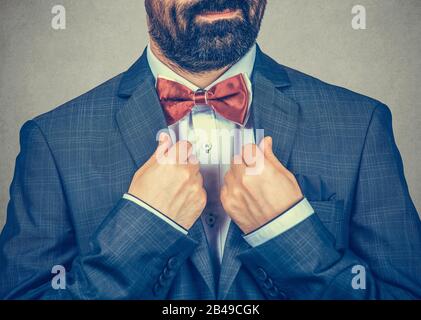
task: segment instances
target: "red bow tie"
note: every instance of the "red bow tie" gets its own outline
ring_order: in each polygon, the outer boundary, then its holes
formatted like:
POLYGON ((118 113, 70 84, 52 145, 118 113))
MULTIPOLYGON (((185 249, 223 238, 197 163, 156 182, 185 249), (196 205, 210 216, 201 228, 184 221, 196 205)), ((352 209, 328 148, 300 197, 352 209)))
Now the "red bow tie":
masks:
POLYGON ((174 124, 191 112, 194 106, 199 105, 207 105, 215 110, 219 114, 228 120, 243 125, 246 119, 249 101, 249 95, 246 83, 243 76, 240 74, 223 81, 217 84, 208 90, 199 90, 195 92, 183 85, 173 81, 162 78, 158 78, 157 83, 157 90, 159 98, 165 114, 168 125, 174 124))

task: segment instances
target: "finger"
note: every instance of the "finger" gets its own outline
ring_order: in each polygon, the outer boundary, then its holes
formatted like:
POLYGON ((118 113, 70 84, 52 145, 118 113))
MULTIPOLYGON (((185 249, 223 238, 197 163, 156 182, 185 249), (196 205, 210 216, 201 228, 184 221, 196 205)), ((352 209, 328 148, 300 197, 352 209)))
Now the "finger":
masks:
POLYGON ((178 163, 179 163, 183 164, 188 163, 188 159, 193 155, 193 148, 192 144, 188 141, 180 141, 177 150, 177 155, 178 163))
POLYGON ((286 170, 286 169, 273 152, 273 139, 270 137, 266 137, 259 143, 259 148, 264 155, 267 160, 276 168, 280 170, 286 170))
POLYGON ((199 173, 201 172, 198 172, 195 177, 195 182, 199 184, 199 185, 203 187, 203 181, 204 183, 203 176, 199 173))
POLYGON ((235 178, 232 170, 231 170, 227 172, 224 177, 224 186, 228 187, 228 186, 233 184, 235 180, 235 178))
POLYGON ((258 161, 264 159, 264 155, 258 147, 257 145, 253 144, 247 144, 242 148, 242 152, 243 162, 249 167, 254 167, 258 161))
POLYGON ((231 162, 231 167, 238 165, 245 165, 245 163, 244 163, 242 155, 241 154, 239 155, 234 155, 231 162))
POLYGON ((167 155, 169 150, 170 149, 172 145, 172 141, 170 136, 167 133, 163 132, 161 133, 160 134, 158 140, 158 144, 157 148, 155 152, 155 158, 159 161, 167 155))
POLYGON ((235 176, 239 176, 243 174, 246 168, 246 165, 243 160, 243 156, 241 155, 234 155, 234 156, 231 162, 231 174, 234 174, 235 176))
POLYGON ((188 160, 188 164, 187 164, 190 171, 191 172, 194 174, 200 174, 200 165, 197 159, 193 154, 192 156, 190 156, 188 160))
POLYGON ((188 159, 188 163, 195 166, 199 166, 199 161, 197 157, 195 156, 197 155, 191 154, 188 159))
POLYGON ((192 145, 190 142, 186 141, 179 141, 173 146, 171 148, 168 152, 168 153, 171 163, 178 164, 187 164, 189 158, 192 154, 192 145))

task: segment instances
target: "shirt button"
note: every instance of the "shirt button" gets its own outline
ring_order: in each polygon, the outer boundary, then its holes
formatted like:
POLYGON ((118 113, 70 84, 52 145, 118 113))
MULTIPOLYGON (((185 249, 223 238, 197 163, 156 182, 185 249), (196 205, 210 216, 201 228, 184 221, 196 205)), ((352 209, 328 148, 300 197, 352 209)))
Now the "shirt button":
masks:
POLYGON ((205 152, 209 154, 211 151, 213 146, 212 143, 207 143, 203 145, 203 148, 205 152))
POLYGON ((205 220, 207 225, 211 227, 213 227, 215 224, 216 220, 216 216, 212 213, 208 213, 207 215, 206 213, 205 220))

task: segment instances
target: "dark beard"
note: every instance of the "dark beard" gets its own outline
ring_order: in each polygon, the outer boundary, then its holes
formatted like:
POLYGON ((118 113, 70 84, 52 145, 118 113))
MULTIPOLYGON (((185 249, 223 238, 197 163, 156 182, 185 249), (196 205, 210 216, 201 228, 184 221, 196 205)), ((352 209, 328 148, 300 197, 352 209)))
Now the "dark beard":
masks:
POLYGON ((250 1, 246 0, 202 0, 195 5, 178 11, 175 5, 171 10, 171 22, 173 30, 169 31, 168 27, 163 25, 160 20, 152 17, 150 19, 150 35, 160 48, 164 56, 181 68, 192 73, 200 73, 208 71, 221 69, 234 64, 239 60, 249 51, 256 41, 260 28, 261 16, 256 16, 252 22, 249 16, 250 6, 250 1), (198 14, 213 11, 221 11, 227 9, 240 9, 242 13, 242 18, 226 19, 210 23, 197 23, 195 20, 198 14), (180 26, 185 25, 184 31, 180 26))

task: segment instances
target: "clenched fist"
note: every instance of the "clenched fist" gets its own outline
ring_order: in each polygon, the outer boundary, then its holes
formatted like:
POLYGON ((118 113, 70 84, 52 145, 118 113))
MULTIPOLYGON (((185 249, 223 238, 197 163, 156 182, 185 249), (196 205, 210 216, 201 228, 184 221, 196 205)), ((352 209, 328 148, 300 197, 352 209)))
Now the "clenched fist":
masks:
POLYGON ((231 167, 225 177, 225 184, 222 189, 220 197, 224 208, 227 213, 243 232, 247 234, 256 230, 287 210, 304 197, 297 182, 294 175, 290 172, 281 164, 272 151, 272 138, 266 137, 259 146, 250 144, 243 147, 242 154, 234 157, 231 167), (252 167, 259 174, 251 174, 252 167), (255 167, 260 165, 260 169, 255 167))
POLYGON ((172 146, 171 138, 166 134, 161 134, 159 138, 159 146, 154 154, 136 173, 133 178, 129 189, 129 193, 138 198, 167 216, 186 229, 189 230, 201 214, 206 205, 207 199, 206 191, 203 187, 203 179, 200 173, 198 161, 192 153, 192 145, 186 141, 181 141, 172 146))

